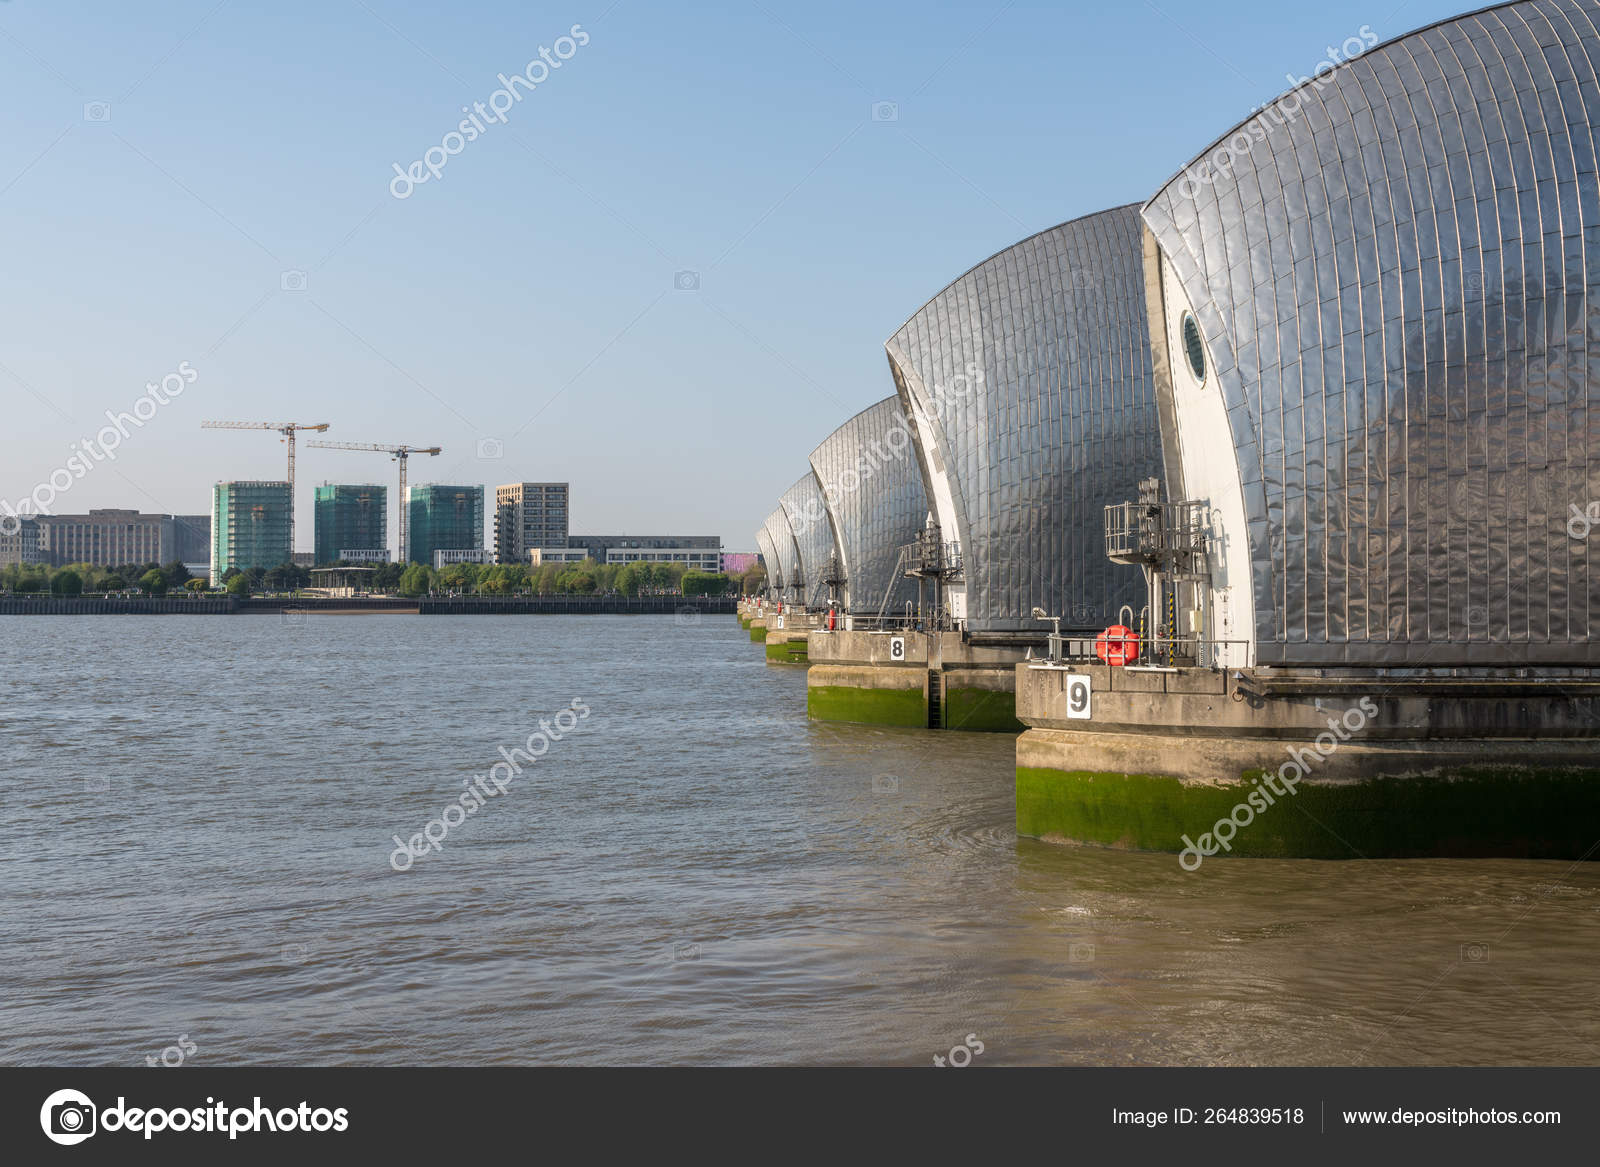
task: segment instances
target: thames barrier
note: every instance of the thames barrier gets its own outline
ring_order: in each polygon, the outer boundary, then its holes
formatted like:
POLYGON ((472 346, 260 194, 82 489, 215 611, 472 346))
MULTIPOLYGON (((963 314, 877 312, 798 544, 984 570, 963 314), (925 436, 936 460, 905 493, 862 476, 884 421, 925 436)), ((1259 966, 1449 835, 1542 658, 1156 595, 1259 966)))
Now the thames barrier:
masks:
POLYGON ((1076 217, 987 258, 930 299, 885 343, 893 395, 850 419, 811 453, 809 468, 757 532, 768 588, 739 614, 774 666, 806 666, 811 718, 938 730, 1015 733, 1018 834, 1067 843, 1174 852, 1191 870, 1209 857, 1591 856, 1600 816, 1600 571, 1593 566, 1600 515, 1600 413, 1588 396, 1600 372, 1600 189, 1596 156, 1600 42, 1593 0, 1521 0, 1425 27, 1321 71, 1208 145, 1145 202, 1076 217))

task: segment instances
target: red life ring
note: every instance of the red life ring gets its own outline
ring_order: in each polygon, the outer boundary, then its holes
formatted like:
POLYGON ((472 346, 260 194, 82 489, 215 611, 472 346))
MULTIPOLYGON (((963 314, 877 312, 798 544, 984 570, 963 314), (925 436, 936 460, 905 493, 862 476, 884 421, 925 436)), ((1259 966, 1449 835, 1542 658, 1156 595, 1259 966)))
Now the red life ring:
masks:
POLYGON ((1139 635, 1127 627, 1119 624, 1110 627, 1096 637, 1096 655, 1110 666, 1123 666, 1139 657, 1140 641, 1139 635))

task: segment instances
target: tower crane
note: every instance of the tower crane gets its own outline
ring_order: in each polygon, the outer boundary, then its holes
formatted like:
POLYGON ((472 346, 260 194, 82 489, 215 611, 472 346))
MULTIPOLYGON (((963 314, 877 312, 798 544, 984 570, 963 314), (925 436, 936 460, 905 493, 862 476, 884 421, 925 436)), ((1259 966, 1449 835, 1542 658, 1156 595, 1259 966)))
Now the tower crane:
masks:
POLYGON ((294 546, 295 472, 296 432, 301 430, 324 432, 331 428, 329 423, 243 422, 207 420, 200 423, 203 429, 269 430, 281 433, 287 445, 287 479, 290 489, 289 528, 291 561, 293 557, 294 546))
POLYGON ((412 454, 438 455, 443 451, 440 446, 424 447, 405 445, 392 445, 309 441, 307 446, 318 448, 388 453, 399 465, 398 529, 399 533, 399 563, 408 564, 408 502, 406 495, 407 459, 412 454))

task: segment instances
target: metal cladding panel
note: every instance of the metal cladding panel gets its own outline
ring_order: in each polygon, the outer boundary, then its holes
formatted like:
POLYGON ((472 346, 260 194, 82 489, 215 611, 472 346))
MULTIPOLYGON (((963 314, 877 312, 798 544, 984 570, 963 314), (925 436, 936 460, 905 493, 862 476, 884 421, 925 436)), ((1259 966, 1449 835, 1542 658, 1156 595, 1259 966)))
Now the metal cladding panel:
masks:
POLYGON ((906 601, 916 601, 915 582, 895 573, 900 548, 918 539, 929 509, 909 425, 898 397, 890 397, 852 417, 812 452, 810 461, 820 486, 846 578, 844 589, 846 612, 876 617, 880 610, 903 610, 906 601))
MULTIPOLYGON (((930 417, 959 528, 943 536, 961 542, 965 560, 967 620, 970 630, 1040 630, 1030 611, 1037 605, 1073 626, 1098 627, 1114 622, 1121 604, 1143 605, 1144 589, 1139 570, 1111 563, 1104 552, 1104 505, 1136 498, 1139 479, 1161 474, 1161 449, 1152 375, 1138 207, 1130 205, 1074 220, 1024 240, 974 268, 929 302, 887 344, 897 387, 930 417)), ((935 487, 930 455, 918 439, 929 494, 935 487)))
MULTIPOLYGON (((781 505, 765 521, 765 532, 774 549, 776 569, 776 585, 779 590, 795 587, 799 576, 798 549, 786 514, 781 505)), ((774 573, 769 565, 769 576, 774 573)))
POLYGON ((808 472, 782 496, 781 503, 794 535, 798 554, 799 574, 804 594, 797 598, 807 607, 817 607, 826 603, 829 589, 821 582, 834 551, 834 540, 821 490, 814 472, 808 472))
POLYGON ((1596 176, 1600 0, 1525 0, 1443 22, 1367 51, 1264 108, 1167 184, 1142 211, 1194 309, 1228 413, 1248 517, 1258 661, 1270 664, 1600 663, 1589 625, 1600 612, 1600 583, 1585 517, 1600 493, 1600 411, 1590 406, 1590 387, 1600 388, 1600 274, 1590 277, 1590 241, 1600 270, 1600 197, 1596 176))
POLYGON ((767 571, 767 592, 775 597, 781 592, 782 584, 780 569, 776 548, 766 528, 764 527, 756 532, 757 544, 767 571))

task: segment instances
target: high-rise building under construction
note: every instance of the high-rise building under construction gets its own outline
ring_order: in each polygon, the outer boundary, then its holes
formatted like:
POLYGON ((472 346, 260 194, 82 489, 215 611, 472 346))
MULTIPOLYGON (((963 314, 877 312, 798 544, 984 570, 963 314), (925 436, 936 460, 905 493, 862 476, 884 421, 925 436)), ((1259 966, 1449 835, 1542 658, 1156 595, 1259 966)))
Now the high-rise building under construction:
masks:
POLYGON ((482 550, 484 540, 484 486, 421 484, 408 487, 409 539, 408 558, 415 563, 432 564, 435 551, 482 550))
POLYGON ((215 483, 213 496, 211 577, 213 585, 221 584, 222 576, 230 569, 272 568, 291 562, 290 530, 291 490, 288 481, 236 481, 215 483))
POLYGON ((387 549, 387 487, 379 484, 324 484, 316 487, 314 497, 315 561, 320 564, 331 564, 343 557, 342 553, 349 550, 368 552, 387 549))

